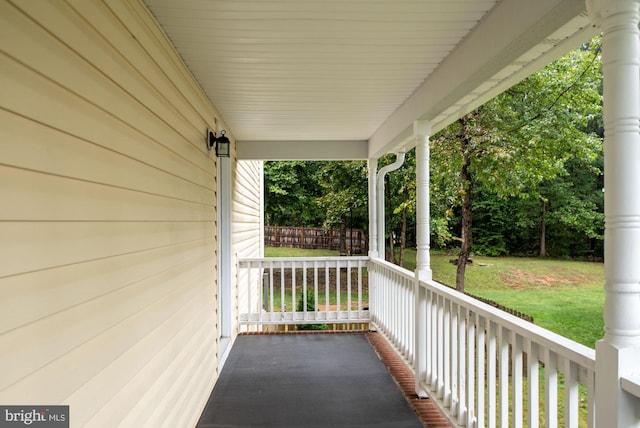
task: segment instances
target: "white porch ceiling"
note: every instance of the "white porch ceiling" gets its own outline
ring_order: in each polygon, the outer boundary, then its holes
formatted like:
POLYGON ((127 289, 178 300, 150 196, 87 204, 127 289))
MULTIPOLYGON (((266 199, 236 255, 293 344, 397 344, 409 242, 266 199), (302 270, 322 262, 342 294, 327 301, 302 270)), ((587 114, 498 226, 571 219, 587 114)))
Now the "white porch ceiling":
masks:
POLYGON ((586 14, 583 0, 144 0, 222 117, 231 134, 238 142, 238 157, 248 159, 345 159, 377 157, 386 152, 412 147, 412 123, 419 119, 431 120, 434 133, 595 34, 586 14))

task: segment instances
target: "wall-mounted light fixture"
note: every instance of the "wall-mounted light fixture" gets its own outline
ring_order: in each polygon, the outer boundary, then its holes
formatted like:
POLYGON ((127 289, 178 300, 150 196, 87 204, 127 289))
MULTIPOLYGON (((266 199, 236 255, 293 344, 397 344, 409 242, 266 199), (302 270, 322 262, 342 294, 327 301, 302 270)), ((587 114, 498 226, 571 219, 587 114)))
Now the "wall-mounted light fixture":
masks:
POLYGON ((216 133, 208 127, 206 141, 208 150, 211 150, 215 145, 216 156, 221 157, 230 157, 230 141, 226 135, 226 131, 222 130, 220 137, 216 137, 216 133))

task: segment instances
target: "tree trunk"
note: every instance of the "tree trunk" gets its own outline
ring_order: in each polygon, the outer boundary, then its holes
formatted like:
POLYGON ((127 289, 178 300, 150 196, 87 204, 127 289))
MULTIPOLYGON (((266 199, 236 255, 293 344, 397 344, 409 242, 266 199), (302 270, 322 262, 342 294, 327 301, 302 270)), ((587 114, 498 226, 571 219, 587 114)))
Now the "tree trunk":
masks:
POLYGON ((541 203, 541 209, 540 232, 540 254, 539 252, 540 257, 544 257, 547 255, 546 246, 546 217, 547 205, 546 201, 542 200, 541 203))
POLYGON ((472 196, 471 175, 469 170, 471 159, 469 148, 470 142, 470 138, 467 133, 466 126, 469 119, 465 116, 459 120, 461 125, 460 134, 459 133, 463 158, 461 170, 461 188, 463 193, 462 210, 462 239, 461 248, 457 263, 456 282, 456 290, 464 293, 465 281, 465 273, 467 262, 471 253, 472 243, 472 205, 471 207, 472 196))
POLYGON ((340 235, 340 255, 342 256, 346 256, 347 252, 346 239, 346 216, 343 215, 341 218, 340 229, 339 231, 340 235))
POLYGON ((404 268, 404 260, 406 244, 407 213, 406 204, 408 197, 408 192, 406 188, 403 191, 403 202, 404 202, 401 215, 402 223, 401 222, 400 244, 400 248, 399 265, 404 268))

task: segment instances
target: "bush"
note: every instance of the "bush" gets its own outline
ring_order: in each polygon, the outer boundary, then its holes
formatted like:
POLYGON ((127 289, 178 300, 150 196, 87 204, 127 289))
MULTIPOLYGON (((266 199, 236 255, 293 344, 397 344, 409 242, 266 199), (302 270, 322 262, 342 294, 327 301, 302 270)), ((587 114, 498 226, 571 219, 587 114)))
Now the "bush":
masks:
MULTIPOLYGON (((328 325, 324 324, 300 324, 296 326, 296 330, 328 330, 328 325)), ((306 301, 306 310, 309 312, 315 312, 316 310, 314 299, 314 296, 308 293, 306 301)), ((298 299, 297 304, 296 310, 299 312, 303 312, 304 310, 303 294, 301 293, 298 299)))

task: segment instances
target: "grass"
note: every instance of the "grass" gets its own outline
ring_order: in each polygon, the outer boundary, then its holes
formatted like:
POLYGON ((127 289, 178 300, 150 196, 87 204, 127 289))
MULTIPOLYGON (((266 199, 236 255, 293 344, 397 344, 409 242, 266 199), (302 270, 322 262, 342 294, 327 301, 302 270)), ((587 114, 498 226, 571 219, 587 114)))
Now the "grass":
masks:
MULTIPOLYGON (((495 258, 473 257, 474 264, 466 268, 465 291, 495 301, 503 305, 532 316, 536 324, 591 348, 595 348, 595 342, 603 336, 604 278, 604 265, 599 263, 533 258, 513 258, 509 257, 495 258)), ((433 279, 455 287, 456 266, 448 262, 451 257, 444 255, 433 255, 432 260, 433 279)))

